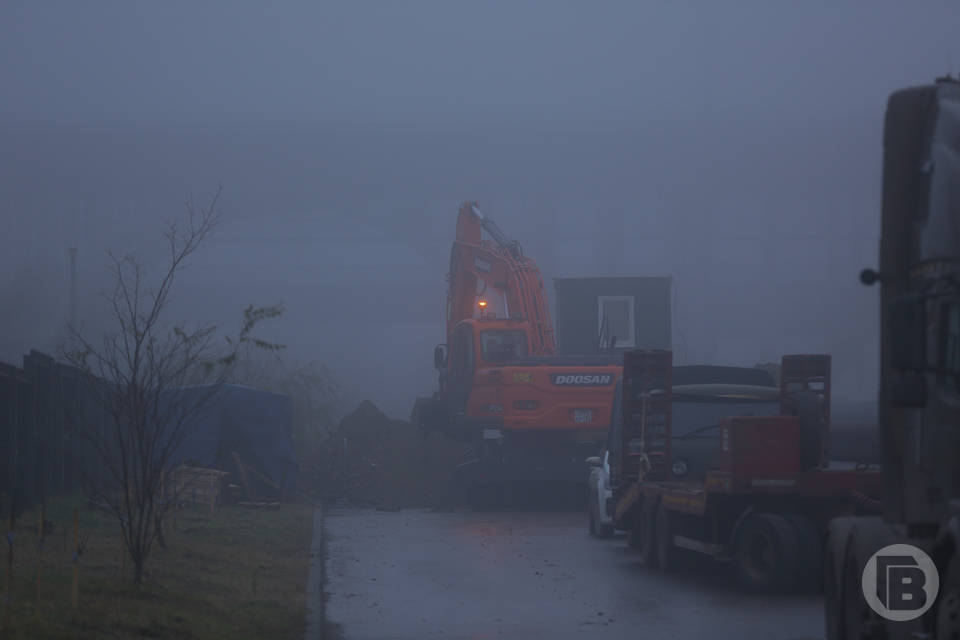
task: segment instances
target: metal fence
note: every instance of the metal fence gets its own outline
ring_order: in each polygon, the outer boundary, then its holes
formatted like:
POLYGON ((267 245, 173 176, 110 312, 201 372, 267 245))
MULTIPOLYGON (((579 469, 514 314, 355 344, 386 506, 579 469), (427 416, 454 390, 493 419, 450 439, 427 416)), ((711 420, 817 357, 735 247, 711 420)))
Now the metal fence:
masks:
POLYGON ((23 360, 21 368, 0 361, 0 494, 5 508, 12 506, 14 512, 19 512, 47 498, 82 489, 84 481, 101 472, 101 466, 92 445, 80 435, 76 425, 97 429, 104 429, 109 418, 101 404, 97 402, 92 389, 79 371, 37 351, 31 351, 23 360))

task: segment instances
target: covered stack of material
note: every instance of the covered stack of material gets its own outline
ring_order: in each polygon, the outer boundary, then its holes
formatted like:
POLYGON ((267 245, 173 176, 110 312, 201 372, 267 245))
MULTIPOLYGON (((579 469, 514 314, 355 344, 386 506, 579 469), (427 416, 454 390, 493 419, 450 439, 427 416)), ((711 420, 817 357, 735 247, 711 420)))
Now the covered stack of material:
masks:
POLYGON ((291 497, 296 487, 298 471, 292 437, 293 406, 290 397, 238 385, 221 385, 217 388, 203 385, 172 390, 167 395, 168 402, 176 402, 178 407, 190 407, 192 403, 201 402, 201 410, 190 413, 185 425, 185 436, 171 462, 175 465, 181 464, 225 470, 231 472, 231 483, 249 483, 245 491, 257 493, 251 499, 274 499, 291 497))

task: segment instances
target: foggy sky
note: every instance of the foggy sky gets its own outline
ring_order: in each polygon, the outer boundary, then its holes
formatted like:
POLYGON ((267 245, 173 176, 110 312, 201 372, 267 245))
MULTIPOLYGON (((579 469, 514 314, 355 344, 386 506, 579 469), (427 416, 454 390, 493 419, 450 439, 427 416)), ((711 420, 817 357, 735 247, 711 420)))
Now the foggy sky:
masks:
POLYGON ((284 2, 268 7, 258 2, 8 2, 0 15, 0 54, 5 58, 3 116, 17 120, 52 119, 76 122, 237 121, 469 122, 478 119, 609 122, 630 126, 647 119, 755 118, 781 122, 799 117, 832 118, 876 105, 892 87, 944 73, 958 55, 955 32, 958 20, 956 2, 761 2, 456 2, 284 2))
POLYGON ((681 361, 753 364, 790 352, 833 352, 837 396, 869 398, 876 387, 877 293, 856 283, 860 268, 876 265, 882 115, 888 92, 960 68, 956 3, 761 3, 461 3, 457 2, 283 3, 269 9, 254 3, 5 3, 0 6, 0 294, 7 310, 0 359, 16 362, 26 349, 54 345, 66 314, 66 248, 79 247, 82 321, 97 325, 107 248, 158 258, 163 221, 180 214, 188 196, 201 203, 222 183, 224 224, 193 262, 175 294, 176 316, 228 324, 249 303, 285 302, 288 312, 272 331, 301 360, 321 359, 357 391, 400 417, 433 386, 431 349, 443 336, 444 281, 458 202, 473 198, 538 261, 547 279, 560 276, 673 275, 676 286, 675 348, 681 361))

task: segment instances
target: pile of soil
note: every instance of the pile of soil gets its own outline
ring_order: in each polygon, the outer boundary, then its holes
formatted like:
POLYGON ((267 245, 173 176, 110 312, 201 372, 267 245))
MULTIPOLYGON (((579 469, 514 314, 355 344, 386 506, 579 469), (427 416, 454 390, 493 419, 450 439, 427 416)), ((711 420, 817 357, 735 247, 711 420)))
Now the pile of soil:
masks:
POLYGON ((416 507, 449 508, 457 503, 459 495, 454 475, 456 467, 468 453, 467 445, 456 442, 439 433, 422 434, 418 426, 409 422, 389 418, 372 403, 365 400, 352 412, 344 417, 321 448, 318 478, 321 496, 326 499, 339 499, 386 508, 416 507))

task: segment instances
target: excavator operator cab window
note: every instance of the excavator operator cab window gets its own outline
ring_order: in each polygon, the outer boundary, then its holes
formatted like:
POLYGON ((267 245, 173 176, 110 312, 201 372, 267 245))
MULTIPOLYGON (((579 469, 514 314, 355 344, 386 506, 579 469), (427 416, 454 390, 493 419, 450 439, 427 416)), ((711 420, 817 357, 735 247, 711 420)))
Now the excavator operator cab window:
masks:
POLYGON ((482 356, 485 362, 495 363, 506 362, 527 356, 527 348, 525 332, 518 330, 489 330, 481 332, 482 356))
POLYGON ((455 380, 463 380, 471 377, 473 373, 474 363, 474 358, 472 342, 472 332, 469 326, 460 326, 455 331, 449 356, 450 368, 450 376, 455 380))
POLYGON ((955 390, 960 390, 960 301, 949 301, 942 305, 941 312, 940 343, 940 374, 941 382, 944 386, 951 387, 955 390))

